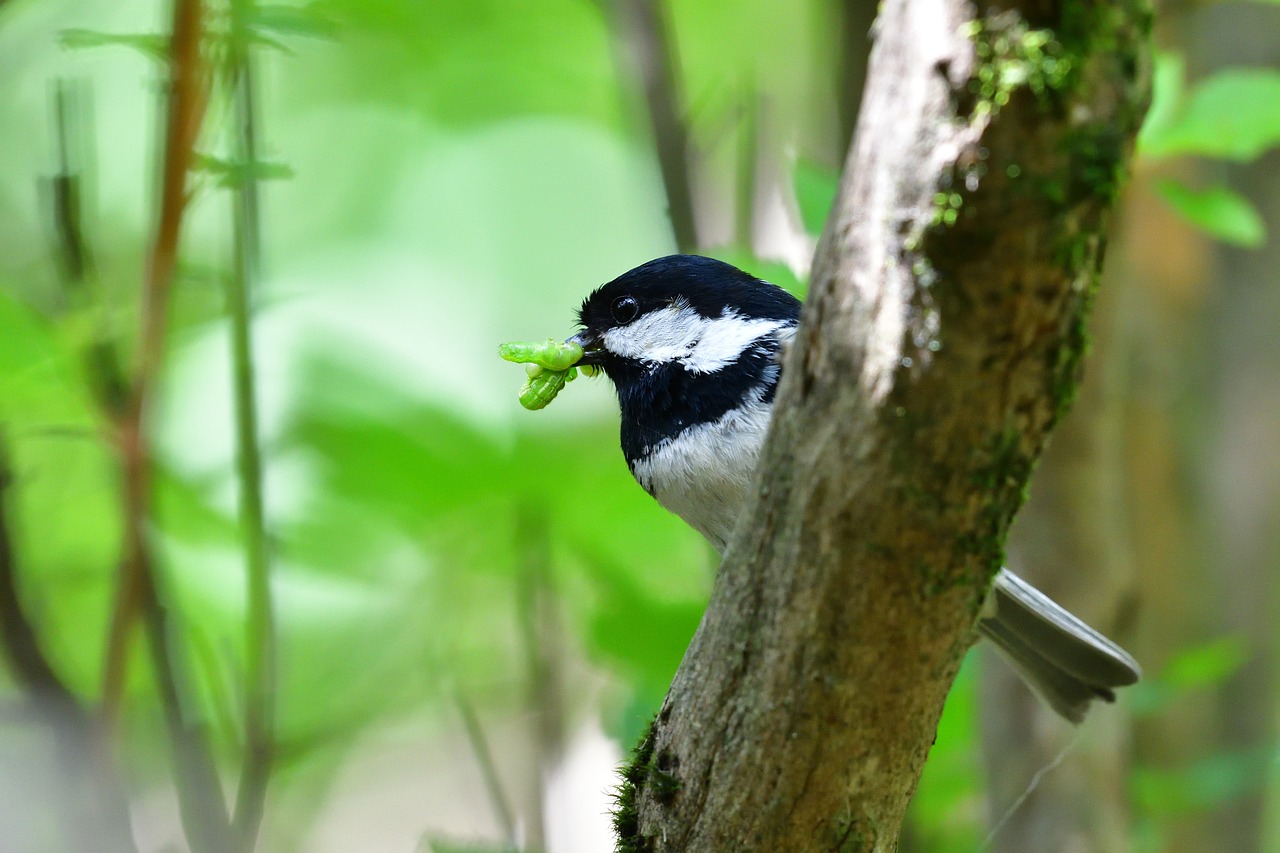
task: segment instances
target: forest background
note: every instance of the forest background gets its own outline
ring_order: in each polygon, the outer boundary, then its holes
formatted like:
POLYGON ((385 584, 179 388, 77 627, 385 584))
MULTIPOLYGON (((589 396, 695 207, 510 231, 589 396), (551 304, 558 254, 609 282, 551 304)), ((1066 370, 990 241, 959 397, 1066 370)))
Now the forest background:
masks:
MULTIPOLYGON (((0 19, 0 642, 9 664, 0 683, 0 850, 57 850, 114 837, 139 850, 200 849, 214 798, 236 804, 238 836, 268 850, 606 850, 613 771, 659 704, 709 593, 714 554, 632 483, 617 447, 616 409, 605 381, 579 381, 539 414, 517 406, 521 371, 496 359, 497 341, 569 335, 576 306, 591 289, 646 259, 679 250, 717 255, 800 293, 856 118, 875 4, 845 0, 649 2, 324 0, 302 5, 4 0, 0 19), (175 138, 191 150, 187 205, 172 196, 175 138), (167 34, 205 5, 182 63, 167 34), (182 97, 168 98, 170 68, 201 68, 182 97)), ((973 851, 1042 769, 1070 748, 991 840, 995 850, 1280 850, 1276 711, 1280 549, 1280 152, 1280 4, 1162 3, 1156 14, 1155 95, 1093 318, 1094 345, 1080 401, 1051 446, 1010 544, 1011 566, 1135 651, 1149 678, 1073 733, 981 653, 972 654, 953 692, 908 822, 904 850, 973 851)))

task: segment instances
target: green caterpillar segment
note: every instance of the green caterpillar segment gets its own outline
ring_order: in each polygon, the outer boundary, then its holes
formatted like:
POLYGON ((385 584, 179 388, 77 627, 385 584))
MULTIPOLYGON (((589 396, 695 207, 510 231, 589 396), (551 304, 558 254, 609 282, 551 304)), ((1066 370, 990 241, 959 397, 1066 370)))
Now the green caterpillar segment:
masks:
MULTIPOLYGON (((498 350, 500 357, 507 361, 524 364, 528 378, 520 390, 519 400, 526 409, 537 410, 544 408, 553 400, 567 382, 576 378, 578 371, 573 365, 584 356, 582 348, 575 343, 558 341, 549 338, 544 343, 520 342, 511 342, 500 344, 498 350)), ((595 375, 593 367, 589 375, 595 375)))
POLYGON ((517 363, 531 363, 551 371, 566 371, 583 357, 583 350, 578 344, 570 342, 562 342, 549 338, 544 343, 521 342, 511 342, 500 344, 498 350, 499 356, 505 360, 517 363))
POLYGON ((531 374, 520 390, 519 399, 522 405, 528 410, 539 410, 548 405, 568 382, 576 378, 577 370, 572 367, 565 371, 551 370, 540 370, 535 374, 531 374))

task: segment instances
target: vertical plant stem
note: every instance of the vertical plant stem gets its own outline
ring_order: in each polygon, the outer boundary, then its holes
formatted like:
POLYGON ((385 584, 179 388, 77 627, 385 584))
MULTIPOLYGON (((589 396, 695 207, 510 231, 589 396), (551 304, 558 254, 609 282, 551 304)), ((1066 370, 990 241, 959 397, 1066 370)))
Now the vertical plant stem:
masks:
POLYGON ((760 94, 755 86, 747 86, 743 91, 739 124, 739 142, 737 156, 737 181, 735 203, 735 239, 739 247, 748 252, 754 252, 754 244, 759 172, 758 166, 760 127, 760 94))
POLYGON ((54 90, 54 108, 59 170, 52 182, 52 205, 53 223, 58 242, 58 258, 61 264, 64 288, 68 296, 83 288, 89 267, 88 249, 84 238, 81 215, 81 173, 71 165, 71 131, 68 116, 68 86, 65 80, 59 79, 54 90))
POLYGON ((186 180, 206 104, 208 79, 201 60, 202 8, 199 0, 174 0, 167 102, 158 221, 145 272, 134 378, 116 425, 118 452, 121 460, 124 520, 124 553, 108 641, 101 714, 105 732, 114 727, 123 693, 132 625, 140 613, 145 621, 158 691, 171 747, 174 779, 186 841, 196 853, 222 853, 231 849, 231 828, 207 734, 192 701, 171 600, 162 603, 148 531, 152 506, 153 474, 147 419, 155 404, 155 388, 162 360, 183 216, 188 198, 186 180))
POLYGON ((689 160, 689 132, 680 93, 677 54, 673 44, 662 0, 608 0, 615 31, 615 39, 620 41, 626 69, 642 91, 668 203, 668 210, 675 241, 680 252, 694 252, 698 246, 692 178, 689 160))
POLYGON ((160 700, 171 744, 173 774, 185 838, 194 853, 228 853, 233 849, 230 822, 204 724, 195 705, 178 641, 180 628, 170 616, 168 603, 162 603, 154 574, 149 571, 142 575, 141 608, 147 632, 160 700))
POLYGON ((533 850, 546 850, 544 788, 550 772, 559 761, 564 750, 564 723, 563 690, 559 651, 559 621, 551 579, 550 556, 545 532, 547 525, 539 510, 524 505, 518 518, 517 543, 524 562, 519 577, 518 600, 520 624, 529 677, 529 697, 534 719, 536 756, 535 803, 530 819, 526 845, 533 850))
MULTIPOLYGON (((95 298, 100 298, 93 262, 83 223, 83 182, 85 178, 80 156, 86 131, 71 116, 78 112, 83 116, 80 87, 73 88, 60 79, 55 87, 53 103, 57 143, 58 169, 51 182, 52 222, 65 306, 72 310, 95 298)), ((121 367, 118 350, 104 328, 98 325, 82 356, 90 389, 108 421, 117 422, 123 417, 128 397, 127 382, 121 367)))
POLYGON ((245 732, 241 774, 235 803, 234 822, 239 849, 250 852, 256 847, 274 755, 274 703, 276 688, 276 643, 263 493, 263 474, 259 442, 251 327, 251 290, 259 271, 260 226, 258 189, 255 177, 256 147, 254 91, 247 22, 254 3, 249 0, 233 2, 233 26, 228 73, 235 99, 233 158, 244 165, 243 176, 235 190, 232 208, 235 262, 227 293, 230 316, 241 522, 245 546, 247 585, 245 732))
POLYGON ((513 850, 517 849, 518 840, 512 811, 503 792, 495 763, 475 711, 462 693, 458 690, 455 694, 455 702, 461 716, 495 814, 507 844, 513 850))
POLYGON ((186 178, 206 102, 206 81, 200 57, 202 14, 200 0, 174 0, 170 76, 157 230, 147 258, 134 377, 117 424, 117 441, 124 471, 126 512, 124 561, 112 618, 104 675, 103 718, 111 726, 117 715, 125 681, 130 633, 141 606, 151 569, 144 528, 149 514, 151 470, 144 423, 163 353, 169 303, 183 215, 187 199, 186 178))

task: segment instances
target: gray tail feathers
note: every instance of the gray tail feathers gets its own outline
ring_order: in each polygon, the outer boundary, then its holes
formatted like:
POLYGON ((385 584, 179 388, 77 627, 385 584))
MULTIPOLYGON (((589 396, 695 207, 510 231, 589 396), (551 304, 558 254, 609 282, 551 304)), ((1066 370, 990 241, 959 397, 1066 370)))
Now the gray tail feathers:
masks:
POLYGON ((980 633, 992 642, 1034 692, 1061 716, 1074 723, 1081 723, 1092 699, 1115 700, 1113 688, 1134 684, 1141 676, 1140 666, 1127 652, 1009 571, 1002 569, 996 579, 978 625, 980 633))

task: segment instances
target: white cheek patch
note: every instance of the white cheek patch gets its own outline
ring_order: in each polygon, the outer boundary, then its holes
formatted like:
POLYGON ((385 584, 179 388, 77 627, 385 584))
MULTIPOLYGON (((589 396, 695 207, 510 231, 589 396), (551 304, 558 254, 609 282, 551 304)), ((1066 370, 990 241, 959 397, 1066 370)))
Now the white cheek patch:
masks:
POLYGON ((682 361, 689 370, 701 373, 715 372, 732 363, 754 342, 785 325, 782 321, 765 319, 747 320, 734 313, 726 311, 719 319, 706 321, 704 332, 687 358, 682 361))
POLYGON ((619 356, 650 362, 669 362, 686 357, 702 335, 705 319, 690 307, 672 305, 650 312, 628 325, 610 329, 603 334, 605 348, 619 356))
POLYGON ((674 304, 648 313, 628 325, 607 330, 603 337, 605 347, 617 355, 650 363, 666 363, 678 361, 691 371, 701 373, 715 372, 736 361, 749 346, 766 335, 793 324, 786 321, 764 319, 748 320, 727 309, 719 318, 707 319, 690 307, 674 304))

